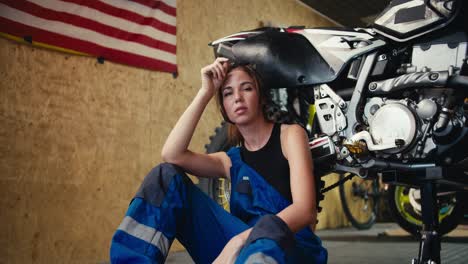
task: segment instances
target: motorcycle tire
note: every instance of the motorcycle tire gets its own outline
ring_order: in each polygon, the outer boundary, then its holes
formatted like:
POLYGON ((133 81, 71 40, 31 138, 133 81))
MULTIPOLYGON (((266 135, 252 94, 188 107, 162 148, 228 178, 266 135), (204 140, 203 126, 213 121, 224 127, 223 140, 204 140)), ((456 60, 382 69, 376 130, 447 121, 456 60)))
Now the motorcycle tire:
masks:
MULTIPOLYGON (((419 239, 420 235, 420 231, 422 227, 422 216, 420 208, 420 201, 418 201, 417 195, 412 194, 418 189, 411 188, 406 186, 390 185, 388 192, 388 204, 391 214, 400 227, 419 239)), ((456 192, 445 198, 443 202, 442 199, 438 199, 439 208, 439 231, 440 237, 455 229, 463 219, 464 203, 463 192, 456 192)))
MULTIPOLYGON (((229 211, 230 189, 230 182, 223 178, 200 178, 199 182, 199 186, 203 191, 220 205, 226 210, 229 211)), ((205 147, 206 153, 212 153, 222 151, 227 151, 232 146, 228 143, 227 128, 227 124, 223 121, 220 126, 215 128, 214 135, 210 136, 210 140, 209 144, 206 144, 205 147)))
MULTIPOLYGON (((363 179, 357 176, 353 176, 351 179, 339 185, 339 192, 343 210, 346 217, 353 227, 360 230, 365 230, 371 228, 374 224, 376 222, 378 206, 378 202, 380 194, 378 178, 372 179, 363 179)), ((340 174, 340 181, 346 176, 344 174, 340 174)))
MULTIPOLYGON (((213 179, 215 178, 200 178, 198 186, 214 200, 226 210, 229 211, 229 205, 231 188, 231 184, 223 178, 213 179)), ((231 146, 228 141, 227 132, 227 124, 223 121, 220 126, 215 129, 215 134, 210 137, 210 144, 205 145, 206 153, 212 153, 222 151, 227 151, 231 146)), ((319 192, 324 187, 325 183, 323 180, 316 178, 316 195, 317 209, 319 213, 322 209, 319 205, 320 201, 324 199, 324 195, 319 192)))

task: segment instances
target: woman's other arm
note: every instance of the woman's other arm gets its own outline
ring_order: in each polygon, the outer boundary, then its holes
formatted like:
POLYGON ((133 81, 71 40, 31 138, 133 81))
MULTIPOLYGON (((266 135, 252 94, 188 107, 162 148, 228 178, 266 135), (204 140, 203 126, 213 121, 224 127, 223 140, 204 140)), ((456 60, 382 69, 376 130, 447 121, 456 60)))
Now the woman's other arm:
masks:
POLYGON ((206 177, 229 177, 230 160, 224 152, 220 152, 209 154, 196 153, 187 149, 189 145, 196 127, 200 119, 202 114, 208 103, 222 84, 226 74, 228 65, 227 59, 221 58, 217 58, 215 62, 205 67, 201 70, 202 80, 202 86, 193 100, 181 116, 170 133, 162 149, 162 157, 164 161, 178 165, 185 169, 188 172, 197 176, 206 177))
POLYGON ((282 220, 286 222, 289 227, 294 233, 311 224, 315 230, 317 212, 316 207, 315 180, 313 174, 313 166, 311 154, 308 145, 308 137, 306 131, 298 125, 288 125, 284 130, 285 134, 282 138, 282 144, 283 152, 289 163, 290 169, 290 181, 292 197, 292 204, 277 214, 282 220))
MULTIPOLYGON (((287 125, 284 132, 284 138, 282 130, 281 142, 283 153, 288 160, 290 168, 290 178, 293 203, 289 206, 277 214, 289 227, 291 231, 295 233, 305 227, 311 225, 315 226, 317 212, 316 214, 315 191, 315 182, 312 170, 312 160, 308 144, 308 138, 304 129, 298 125, 287 125)), ((250 234, 252 227, 232 238, 231 246, 239 245, 243 245, 250 234)), ((222 259, 226 256, 230 256, 229 253, 222 251, 226 254, 221 254, 219 258, 222 259)))

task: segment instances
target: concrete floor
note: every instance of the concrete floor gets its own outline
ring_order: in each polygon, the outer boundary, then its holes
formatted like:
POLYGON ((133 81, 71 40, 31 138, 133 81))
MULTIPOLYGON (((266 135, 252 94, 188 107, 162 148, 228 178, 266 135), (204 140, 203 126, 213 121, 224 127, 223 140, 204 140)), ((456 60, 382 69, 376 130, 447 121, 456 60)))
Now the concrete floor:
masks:
MULTIPOLYGON (((397 224, 391 223, 379 223, 369 230, 361 231, 351 228, 345 228, 329 230, 320 230, 317 233, 322 240, 324 246, 328 249, 329 257, 328 263, 348 264, 353 263, 372 264, 376 263, 380 264, 411 263, 411 259, 418 257, 418 252, 419 242, 400 229, 397 224)), ((468 263, 468 226, 459 226, 455 231, 443 238, 441 256, 442 263, 457 264, 468 263)), ((172 252, 168 257, 166 263, 183 264, 194 263, 186 251, 172 252)))

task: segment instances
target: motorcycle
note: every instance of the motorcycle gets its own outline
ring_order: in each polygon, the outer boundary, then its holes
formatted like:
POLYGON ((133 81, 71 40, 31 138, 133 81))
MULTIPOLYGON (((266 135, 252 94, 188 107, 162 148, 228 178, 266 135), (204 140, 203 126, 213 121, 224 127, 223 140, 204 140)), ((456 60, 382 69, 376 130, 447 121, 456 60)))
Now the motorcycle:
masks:
MULTIPOLYGON (((282 28, 263 28, 236 33, 212 42, 216 57, 222 56, 237 64, 250 64, 255 68, 277 102, 271 115, 302 124, 307 128, 310 136, 310 146, 314 162, 314 172, 318 189, 318 202, 323 198, 323 182, 320 178, 332 172, 349 174, 336 184, 341 184, 353 177, 367 178, 380 177, 384 183, 406 186, 420 190, 421 219, 422 225, 420 251, 413 263, 440 262, 439 193, 459 193, 468 190, 468 157, 466 149, 468 145, 468 56, 467 17, 468 1, 454 0, 393 0, 369 28, 334 29, 296 27, 282 28)), ((201 182, 201 186, 213 196, 219 195, 222 188, 224 197, 213 197, 223 204, 229 200, 229 183, 206 180, 201 182)), ((228 148, 225 138, 225 126, 220 126, 207 151, 219 151, 228 148)))

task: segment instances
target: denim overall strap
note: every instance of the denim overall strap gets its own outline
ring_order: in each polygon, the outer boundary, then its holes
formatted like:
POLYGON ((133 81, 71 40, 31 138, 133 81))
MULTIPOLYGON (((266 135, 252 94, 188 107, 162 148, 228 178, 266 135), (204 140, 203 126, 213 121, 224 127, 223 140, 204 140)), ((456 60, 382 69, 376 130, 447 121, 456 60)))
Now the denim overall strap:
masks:
POLYGON ((288 200, 287 200, 260 175, 251 167, 242 161, 239 148, 232 148, 227 153, 231 160, 232 166, 230 171, 231 175, 231 196, 230 205, 231 213, 235 215, 245 222, 252 226, 263 216, 269 214, 276 214, 291 204, 288 200))
MULTIPOLYGON (((230 171, 231 177, 231 196, 230 205, 231 213, 239 218, 255 229, 257 224, 264 220, 265 217, 271 220, 269 216, 275 215, 292 204, 284 197, 256 171, 242 160, 239 147, 229 149, 227 153, 231 160, 232 166, 230 171)), ((290 254, 286 254, 286 263, 327 263, 327 253, 326 249, 322 247, 320 239, 307 227, 295 233, 295 245, 290 254)), ((260 239, 255 243, 257 248, 262 245, 271 248, 273 239, 260 239)), ((276 263, 284 263, 278 260, 278 254, 275 254, 276 263)), ((282 247, 273 247, 275 252, 282 247)), ((274 228, 269 231, 274 230, 279 230, 274 228)), ((278 244, 278 240, 274 243, 278 244)))

